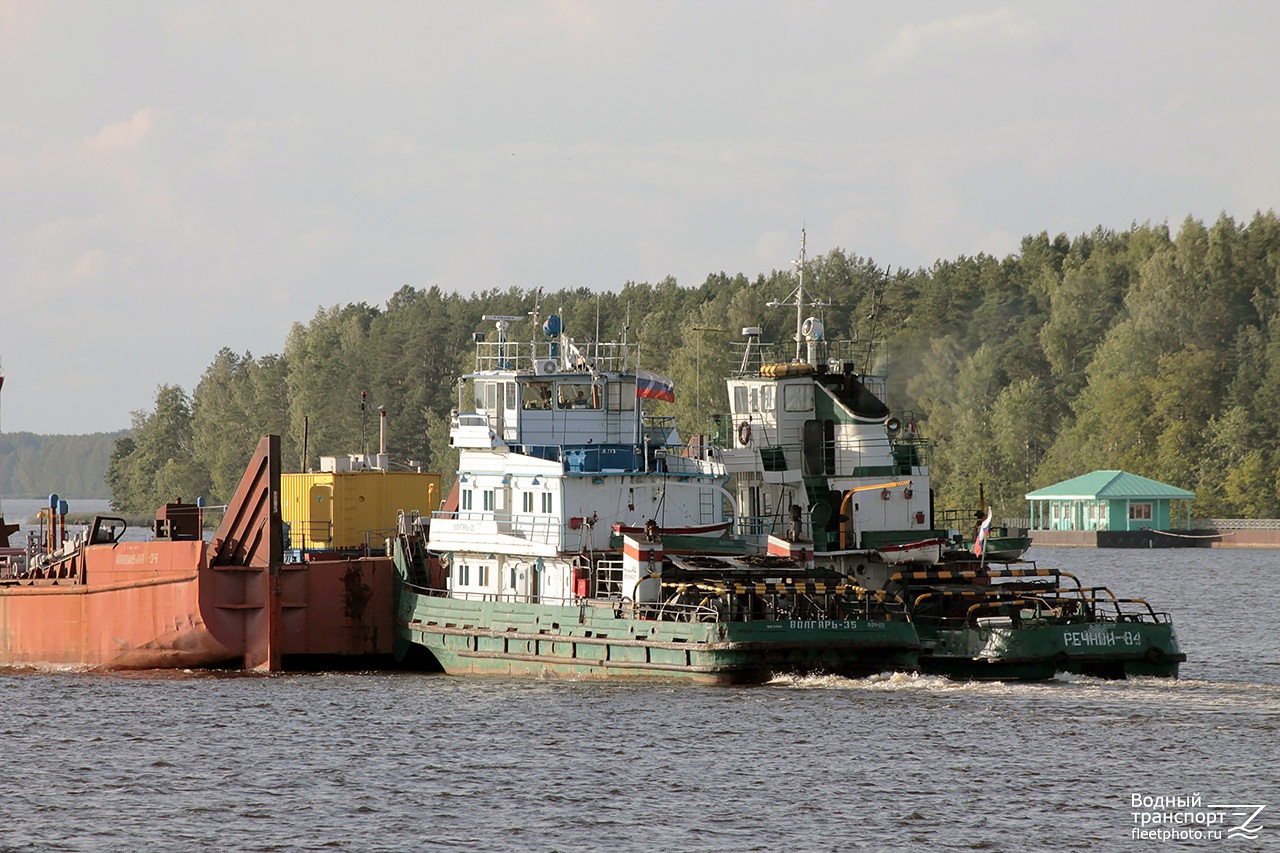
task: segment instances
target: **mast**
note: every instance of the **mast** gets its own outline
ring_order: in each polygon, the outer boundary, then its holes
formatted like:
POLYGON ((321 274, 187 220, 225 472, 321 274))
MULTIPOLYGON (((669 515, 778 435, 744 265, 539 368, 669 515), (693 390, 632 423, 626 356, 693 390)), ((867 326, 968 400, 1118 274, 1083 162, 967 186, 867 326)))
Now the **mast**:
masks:
POLYGON ((794 361, 798 363, 802 361, 802 346, 804 339, 803 325, 805 307, 823 307, 830 306, 830 302, 815 301, 811 302, 806 301, 804 286, 804 273, 806 257, 806 229, 802 225, 802 237, 799 258, 792 262, 799 270, 798 286, 793 292, 794 302, 782 302, 775 300, 766 303, 766 307, 790 307, 794 305, 796 309, 796 329, 794 338, 796 345, 794 361))
POLYGON ((799 259, 792 263, 798 267, 798 282, 796 302, 796 325, 795 340, 796 344, 795 361, 800 361, 802 336, 803 308, 805 299, 804 288, 804 265, 806 257, 806 228, 802 224, 802 235, 799 259))

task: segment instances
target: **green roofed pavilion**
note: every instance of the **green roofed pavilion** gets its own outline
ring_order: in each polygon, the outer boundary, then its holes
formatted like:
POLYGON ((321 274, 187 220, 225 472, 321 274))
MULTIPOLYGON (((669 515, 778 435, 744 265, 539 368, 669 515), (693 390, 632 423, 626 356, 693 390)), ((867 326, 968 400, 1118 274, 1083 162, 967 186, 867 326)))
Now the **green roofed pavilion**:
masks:
POLYGON ((1024 495, 1031 505, 1031 528, 1043 530, 1078 530, 1082 531, 1151 529, 1158 530, 1186 529, 1190 527, 1190 504, 1196 493, 1120 470, 1099 470, 1049 486, 1024 495))

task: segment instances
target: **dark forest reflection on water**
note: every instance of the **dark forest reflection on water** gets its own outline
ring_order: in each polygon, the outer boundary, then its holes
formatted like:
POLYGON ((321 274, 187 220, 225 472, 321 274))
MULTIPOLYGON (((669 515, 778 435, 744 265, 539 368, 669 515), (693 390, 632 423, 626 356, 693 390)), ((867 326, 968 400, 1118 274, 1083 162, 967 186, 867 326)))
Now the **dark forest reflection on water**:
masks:
MULTIPOLYGON (((1042 550, 1029 555, 1173 612, 1188 662, 1179 681, 1064 679, 1044 684, 978 684, 896 673, 858 681, 816 676, 739 689, 475 680, 400 673, 245 676, 192 673, 0 675, 0 736, 6 768, 9 816, 0 825, 0 849, 83 850, 668 850, 719 851, 941 849, 945 850, 1134 849, 1132 796, 1204 795, 1204 802, 1267 804, 1258 842, 1229 842, 1248 850, 1280 843, 1280 789, 1275 770, 1280 741, 1280 642, 1267 604, 1280 596, 1280 552, 1223 550, 1114 552, 1042 550)), ((1150 849, 1210 849, 1227 841, 1146 842, 1150 849)))

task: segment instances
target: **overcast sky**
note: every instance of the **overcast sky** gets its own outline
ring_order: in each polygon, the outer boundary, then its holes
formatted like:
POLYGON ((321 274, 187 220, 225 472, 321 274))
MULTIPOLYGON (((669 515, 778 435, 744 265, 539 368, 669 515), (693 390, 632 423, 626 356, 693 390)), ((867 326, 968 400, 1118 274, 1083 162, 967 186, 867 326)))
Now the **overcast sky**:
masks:
POLYGON ((690 287, 717 271, 753 275, 789 266, 805 223, 811 256, 838 247, 896 268, 981 252, 1005 256, 1027 233, 1064 233, 1230 215, 1243 221, 1280 199, 1280 3, 723 2, 47 2, 0 0, 0 355, 5 373, 0 430, 74 434, 127 428, 132 411, 152 408, 157 385, 176 383, 191 392, 221 346, 257 356, 282 351, 288 328, 324 307, 362 301, 379 306, 404 284, 466 293, 493 287, 610 289, 669 276, 690 287))

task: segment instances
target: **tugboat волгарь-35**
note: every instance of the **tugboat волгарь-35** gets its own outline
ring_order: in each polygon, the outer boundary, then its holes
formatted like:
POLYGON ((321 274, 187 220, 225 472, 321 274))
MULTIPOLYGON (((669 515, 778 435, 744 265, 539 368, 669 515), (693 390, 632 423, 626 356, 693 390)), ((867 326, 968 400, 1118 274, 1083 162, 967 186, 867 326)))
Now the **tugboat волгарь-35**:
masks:
POLYGON ((670 676, 719 683, 766 680, 773 673, 820 671, 849 674, 924 667, 956 677, 1048 678, 1056 671, 1175 675, 1181 656, 1167 615, 1123 607, 1113 595, 1044 588, 1016 596, 979 552, 976 569, 955 563, 955 532, 936 525, 922 416, 886 405, 887 353, 879 341, 830 344, 805 292, 803 240, 797 286, 786 306, 796 308, 795 353, 788 361, 761 342, 761 328, 749 327, 739 369, 728 380, 729 412, 716 418, 710 442, 680 443, 672 419, 644 414, 645 400, 673 400, 670 380, 638 368, 639 353, 623 343, 576 346, 553 314, 542 326, 541 340, 512 341, 510 326, 527 318, 493 316, 498 340, 478 343, 475 370, 462 379, 450 438, 460 455, 458 481, 445 507, 430 519, 402 516, 394 552, 403 581, 398 607, 398 649, 425 648, 447 672, 601 678, 670 676), (962 622, 937 606, 963 597, 970 597, 962 622), (939 590, 937 571, 965 569, 939 590))
POLYGON ((916 667, 917 637, 898 600, 812 564, 813 547, 794 525, 789 538, 773 537, 756 549, 737 536, 724 463, 715 449, 680 443, 672 418, 644 414, 646 400, 673 400, 674 389, 667 378, 638 368, 639 351, 625 343, 576 346, 553 314, 542 326, 542 341, 516 342, 509 335, 511 325, 525 317, 485 317, 497 325, 497 341, 478 343, 475 371, 462 378, 450 439, 460 455, 458 481, 444 507, 430 519, 402 515, 394 550, 401 577, 397 623, 400 652, 423 648, 449 673, 580 678, 667 678, 719 684, 767 681, 775 673, 817 671, 853 675, 916 667))

